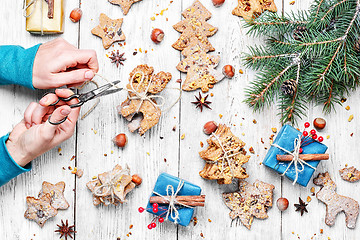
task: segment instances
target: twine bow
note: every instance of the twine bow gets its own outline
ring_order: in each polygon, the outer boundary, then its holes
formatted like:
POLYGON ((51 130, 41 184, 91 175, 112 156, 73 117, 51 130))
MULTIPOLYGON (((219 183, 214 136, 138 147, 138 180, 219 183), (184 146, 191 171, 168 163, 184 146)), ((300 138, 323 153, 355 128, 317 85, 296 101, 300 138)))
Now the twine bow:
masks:
POLYGON ((139 74, 141 74, 142 75, 141 80, 139 83, 138 88, 140 88, 140 87, 143 82, 145 78, 145 75, 141 72, 136 72, 132 77, 130 84, 131 89, 127 89, 128 93, 132 92, 131 93, 135 94, 135 96, 130 96, 130 93, 129 95, 129 99, 132 100, 140 100, 140 103, 136 111, 137 114, 145 100, 146 101, 149 101, 155 108, 159 108, 163 106, 165 104, 165 100, 164 97, 157 95, 149 94, 148 91, 150 87, 150 86, 153 79, 152 75, 151 77, 145 91, 141 92, 139 92, 139 89, 137 90, 134 89, 133 82, 134 78, 139 74), (156 98, 158 98, 162 100, 161 104, 157 104, 152 100, 156 98))
MULTIPOLYGON (((94 188, 93 194, 98 197, 104 197, 109 195, 110 193, 111 197, 111 203, 114 203, 115 199, 114 192, 116 191, 116 187, 121 180, 123 175, 129 175, 130 173, 128 166, 126 166, 126 168, 122 170, 109 179, 101 185, 94 188), (103 191, 105 187, 106 191, 104 193, 103 191)), ((119 199, 122 201, 123 201, 123 199, 119 199)))
POLYGON ((283 176, 284 176, 291 166, 293 164, 294 164, 295 170, 296 175, 294 181, 293 180, 293 185, 297 182, 298 178, 298 174, 302 172, 305 168, 304 165, 306 165, 316 170, 316 168, 312 166, 305 161, 303 160, 299 157, 299 153, 301 146, 301 136, 297 136, 299 137, 294 140, 294 148, 293 152, 291 152, 283 148, 277 144, 272 144, 272 146, 276 147, 290 155, 294 156, 293 157, 292 161, 291 161, 286 169, 282 175, 283 176), (301 169, 298 168, 298 163, 301 167, 301 169))
MULTIPOLYGON (((223 152, 223 156, 217 159, 218 160, 220 160, 225 159, 229 166, 230 172, 233 178, 234 176, 234 175, 232 167, 233 160, 230 158, 237 155, 241 153, 239 152, 231 154, 231 151, 237 151, 241 149, 242 148, 238 148, 234 150, 226 150, 223 145, 220 139, 216 134, 212 133, 211 136, 215 137, 215 138, 219 143, 220 146, 223 152)), ((223 172, 225 168, 225 161, 223 161, 222 164, 222 168, 221 172, 223 172)), ((218 164, 218 161, 215 163, 218 164)))
MULTIPOLYGON (((26 4, 26 1, 28 0, 24 0, 24 4, 25 8, 24 7, 23 15, 25 18, 29 18, 34 12, 36 8, 36 5, 38 1, 43 1, 41 0, 31 0, 30 3, 26 4), (33 4, 33 7, 30 13, 28 14, 26 13, 27 11, 33 4)), ((43 4, 41 3, 40 5, 41 19, 40 25, 41 29, 41 35, 45 35, 43 33, 43 4)), ((47 1, 45 0, 44 0, 45 2, 47 1)))
MULTIPOLYGON (((144 101, 149 101, 154 107, 158 107, 158 108, 162 107, 165 103, 166 101, 164 97, 147 93, 152 81, 152 76, 149 83, 146 89, 146 91, 139 93, 141 92, 136 91, 133 85, 133 80, 138 73, 142 75, 142 79, 139 83, 139 87, 144 80, 144 74, 141 72, 136 72, 132 77, 130 84, 131 89, 126 89, 129 95, 130 92, 136 95, 134 96, 129 96, 129 99, 134 100, 141 100, 141 101, 136 112, 137 114, 140 109, 144 101), (161 104, 157 104, 151 99, 155 99, 153 98, 159 98, 162 100, 161 104)), ((179 91, 180 93, 176 101, 171 104, 167 109, 161 111, 165 112, 169 110, 180 100, 182 93, 181 89, 177 88, 166 88, 169 89, 174 89, 179 91)), ((121 88, 118 86, 113 84, 113 83, 103 76, 97 73, 94 74, 96 75, 112 85, 112 86, 116 88, 121 88)))
POLYGON ((176 199, 176 197, 179 192, 182 188, 184 184, 184 180, 180 180, 176 191, 174 191, 174 187, 171 185, 167 185, 166 191, 167 195, 167 196, 162 195, 154 191, 152 192, 156 195, 161 197, 165 200, 169 202, 169 206, 165 219, 167 220, 170 215, 172 219, 173 219, 175 223, 178 223, 179 215, 179 214, 178 210, 175 205, 180 205, 184 207, 190 208, 194 208, 192 207, 187 205, 179 202, 176 199))

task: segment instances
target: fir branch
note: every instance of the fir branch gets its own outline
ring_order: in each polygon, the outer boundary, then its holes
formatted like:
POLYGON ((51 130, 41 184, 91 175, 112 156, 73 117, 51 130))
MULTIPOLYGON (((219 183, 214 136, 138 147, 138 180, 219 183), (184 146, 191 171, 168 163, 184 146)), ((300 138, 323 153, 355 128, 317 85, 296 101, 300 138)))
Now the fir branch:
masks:
POLYGON ((272 80, 270 83, 266 84, 264 89, 258 94, 252 94, 251 97, 253 98, 251 102, 249 103, 252 105, 256 105, 259 100, 264 101, 264 96, 271 86, 278 81, 280 77, 284 75, 288 70, 296 64, 294 60, 293 62, 284 69, 274 78, 272 80))
POLYGON ((335 59, 337 54, 339 53, 340 49, 343 45, 343 43, 340 43, 333 56, 328 64, 322 74, 320 74, 320 77, 317 83, 318 86, 324 79, 325 77, 326 72, 327 73, 335 59))
POLYGON ((330 8, 321 19, 321 21, 323 21, 329 13, 333 10, 339 5, 347 1, 348 0, 342 0, 342 1, 337 3, 331 7, 330 8))

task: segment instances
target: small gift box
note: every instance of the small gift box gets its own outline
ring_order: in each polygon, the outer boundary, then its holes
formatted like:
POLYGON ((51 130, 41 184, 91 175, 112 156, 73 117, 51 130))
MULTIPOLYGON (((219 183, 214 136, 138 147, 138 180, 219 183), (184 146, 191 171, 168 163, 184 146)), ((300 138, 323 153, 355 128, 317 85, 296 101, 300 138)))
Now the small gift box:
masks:
MULTIPOLYGON (((173 176, 166 173, 161 173, 158 178, 152 193, 151 197, 158 197, 162 198, 161 196, 166 197, 163 199, 167 199, 167 196, 171 195, 174 197, 190 196, 192 197, 196 196, 200 196, 201 192, 201 188, 198 186, 173 176)), ((177 205, 176 210, 177 214, 168 211, 175 211, 171 208, 169 203, 164 204, 160 203, 157 211, 155 212, 152 204, 149 199, 146 210, 151 213, 163 218, 167 216, 170 221, 174 222, 183 226, 188 226, 193 216, 194 211, 194 207, 186 207, 183 205, 177 205), (176 214, 178 217, 177 219, 173 219, 176 214)), ((186 205, 186 200, 184 201, 185 205, 186 205)), ((204 196, 202 196, 204 201, 204 196)))
MULTIPOLYGON (((282 148, 290 152, 294 151, 296 139, 301 139, 302 133, 289 125, 284 125, 279 132, 276 138, 266 156, 263 162, 264 165, 286 176, 290 179, 305 187, 306 187, 320 161, 308 161, 302 164, 302 167, 299 163, 289 162, 281 162, 277 160, 277 155, 289 154, 280 148, 282 148), (297 171, 295 164, 297 164, 297 171), (292 165, 289 167, 290 163, 292 165)), ((306 136, 306 144, 301 144, 302 154, 322 154, 326 152, 327 146, 317 141, 309 141, 312 139, 306 136)))
POLYGON ((26 6, 24 11, 24 15, 26 18, 26 30, 31 33, 38 34, 46 34, 63 33, 64 9, 64 0, 25 0, 26 6))

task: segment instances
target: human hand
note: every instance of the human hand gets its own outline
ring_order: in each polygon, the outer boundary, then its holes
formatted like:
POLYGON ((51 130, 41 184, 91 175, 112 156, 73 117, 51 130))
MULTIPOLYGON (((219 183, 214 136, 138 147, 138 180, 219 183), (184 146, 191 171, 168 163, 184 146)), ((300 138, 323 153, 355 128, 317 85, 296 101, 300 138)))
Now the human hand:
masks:
POLYGON ((74 93, 68 89, 57 89, 54 94, 49 94, 45 96, 37 103, 34 102, 29 105, 24 114, 24 118, 20 123, 15 126, 6 143, 7 148, 14 161, 21 166, 25 166, 34 159, 68 139, 72 136, 74 131, 79 114, 80 108, 71 109, 69 105, 75 104, 79 101, 76 99, 66 102, 60 101, 57 106, 61 105, 60 107, 48 106, 57 101, 58 97, 67 98, 74 93), (67 116, 67 120, 63 123, 59 125, 53 125, 49 123, 48 119, 51 114, 51 122, 59 122, 67 116))
POLYGON ((44 89, 57 88, 61 86, 68 85, 68 87, 79 85, 86 81, 90 80, 94 77, 94 73, 98 72, 98 62, 95 50, 81 50, 70 44, 61 38, 56 39, 43 44, 39 47, 38 51, 35 57, 33 69, 33 87, 40 89, 44 89))

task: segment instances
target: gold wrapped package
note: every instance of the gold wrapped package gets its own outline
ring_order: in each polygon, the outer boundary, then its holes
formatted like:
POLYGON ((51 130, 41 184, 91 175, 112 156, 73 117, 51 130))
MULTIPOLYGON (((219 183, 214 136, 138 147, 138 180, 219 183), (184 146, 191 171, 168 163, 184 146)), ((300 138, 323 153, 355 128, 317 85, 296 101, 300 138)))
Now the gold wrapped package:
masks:
POLYGON ((38 34, 48 34, 63 33, 64 11, 64 0, 26 0, 26 7, 24 13, 25 18, 26 16, 26 30, 31 33, 38 34))

